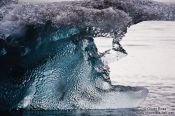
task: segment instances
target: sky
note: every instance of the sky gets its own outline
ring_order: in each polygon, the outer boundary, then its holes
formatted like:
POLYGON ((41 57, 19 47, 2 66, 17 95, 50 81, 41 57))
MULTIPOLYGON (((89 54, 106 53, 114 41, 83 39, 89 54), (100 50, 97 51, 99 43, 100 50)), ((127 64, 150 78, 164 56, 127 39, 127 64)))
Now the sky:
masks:
POLYGON ((175 0, 154 0, 154 1, 167 2, 175 2, 175 0))

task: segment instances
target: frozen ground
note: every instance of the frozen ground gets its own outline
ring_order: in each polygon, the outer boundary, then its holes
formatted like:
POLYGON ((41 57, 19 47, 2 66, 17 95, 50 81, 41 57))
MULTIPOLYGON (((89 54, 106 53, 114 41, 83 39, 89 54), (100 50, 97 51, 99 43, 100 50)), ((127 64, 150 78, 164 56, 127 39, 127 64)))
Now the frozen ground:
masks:
MULTIPOLYGON (((145 102, 142 104, 141 109, 148 108, 156 108, 160 107, 162 108, 166 108, 166 112, 175 112, 175 22, 144 22, 137 25, 131 27, 125 37, 121 42, 124 47, 129 55, 119 61, 110 64, 111 74, 110 73, 111 79, 114 83, 119 84, 133 86, 144 86, 149 89, 150 92, 145 102)), ((107 49, 110 49, 111 45, 111 39, 96 39, 95 41, 100 51, 103 51, 107 49)))

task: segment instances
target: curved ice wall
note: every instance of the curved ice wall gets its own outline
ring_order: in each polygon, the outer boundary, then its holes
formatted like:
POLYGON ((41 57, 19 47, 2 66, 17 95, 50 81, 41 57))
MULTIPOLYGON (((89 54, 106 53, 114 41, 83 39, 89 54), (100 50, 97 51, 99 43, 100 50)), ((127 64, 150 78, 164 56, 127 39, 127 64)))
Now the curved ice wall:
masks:
POLYGON ((110 57, 111 53, 117 57, 114 58, 118 59, 122 55, 126 55, 127 54, 120 44, 120 41, 126 32, 128 27, 139 22, 147 20, 175 20, 175 6, 146 0, 98 0, 76 1, 69 1, 50 3, 33 3, 19 2, 16 0, 1 0, 0 3, 0 82, 0 108, 5 110, 20 109, 43 109, 47 110, 66 109, 103 109, 128 108, 137 107, 145 98, 147 96, 148 90, 140 87, 127 87, 116 85, 112 85, 109 76, 109 69, 106 62, 106 57, 110 57), (113 37, 113 45, 111 49, 101 54, 98 51, 92 38, 99 37, 113 37))

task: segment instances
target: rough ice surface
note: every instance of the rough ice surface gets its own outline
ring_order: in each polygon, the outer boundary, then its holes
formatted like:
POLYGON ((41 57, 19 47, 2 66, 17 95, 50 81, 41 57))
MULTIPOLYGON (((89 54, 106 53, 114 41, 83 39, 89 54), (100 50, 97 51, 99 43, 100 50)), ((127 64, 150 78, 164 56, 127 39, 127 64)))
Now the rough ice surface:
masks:
POLYGON ((175 5, 155 2, 148 0, 98 0, 76 1, 66 1, 50 3, 34 3, 20 2, 16 0, 1 0, 0 3, 0 74, 0 91, 1 109, 43 109, 47 110, 66 109, 104 109, 127 108, 137 107, 146 97, 148 93, 148 90, 142 87, 126 87, 118 85, 112 85, 109 76, 109 68, 107 64, 114 60, 126 55, 127 54, 120 44, 121 39, 127 31, 127 28, 132 25, 147 20, 175 20, 175 5), (111 49, 103 53, 99 53, 93 39, 95 37, 112 37, 113 39, 111 49))

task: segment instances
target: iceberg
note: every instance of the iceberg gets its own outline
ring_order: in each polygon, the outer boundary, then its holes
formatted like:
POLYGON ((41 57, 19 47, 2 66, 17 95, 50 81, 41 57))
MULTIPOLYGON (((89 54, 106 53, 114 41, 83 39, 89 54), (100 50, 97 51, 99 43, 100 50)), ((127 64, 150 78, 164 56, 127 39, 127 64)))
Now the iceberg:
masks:
POLYGON ((110 71, 109 67, 107 65, 110 61, 127 55, 127 53, 120 44, 120 42, 130 26, 146 20, 165 20, 170 21, 175 20, 175 5, 156 2, 148 0, 99 0, 63 1, 59 2, 54 0, 53 2, 33 2, 23 0, 23 2, 16 0, 1 0, 0 3, 0 92, 0 109, 9 110, 25 109, 30 110, 37 110, 41 109, 45 110, 86 109, 105 109, 128 108, 136 107, 145 100, 148 93, 147 89, 143 87, 128 87, 120 85, 112 85, 109 75, 110 71), (99 53, 94 41, 93 37, 112 37, 113 39, 111 49, 103 53, 99 53), (112 60, 110 55, 114 56, 112 60))

